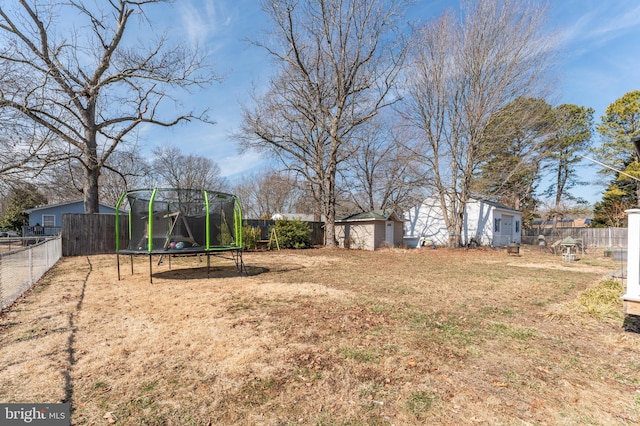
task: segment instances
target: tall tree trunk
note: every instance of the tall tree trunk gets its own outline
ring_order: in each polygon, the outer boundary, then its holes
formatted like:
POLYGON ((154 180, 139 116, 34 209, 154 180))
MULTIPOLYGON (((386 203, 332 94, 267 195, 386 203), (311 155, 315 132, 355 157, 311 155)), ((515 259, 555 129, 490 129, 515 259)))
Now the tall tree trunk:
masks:
POLYGON ((455 229, 455 238, 452 239, 453 245, 454 248, 463 246, 462 234, 463 230, 465 209, 466 205, 466 201, 459 200, 458 203, 456 216, 455 229))
POLYGON ((84 212, 90 214, 99 213, 99 193, 98 189, 99 187, 98 183, 100 174, 100 166, 93 164, 85 168, 85 181, 83 190, 84 200, 84 212))
POLYGON ((334 248, 337 246, 336 241, 335 229, 336 209, 336 197, 335 190, 336 172, 337 166, 335 162, 331 161, 327 175, 327 189, 325 193, 326 200, 325 203, 326 214, 325 221, 325 247, 334 248))

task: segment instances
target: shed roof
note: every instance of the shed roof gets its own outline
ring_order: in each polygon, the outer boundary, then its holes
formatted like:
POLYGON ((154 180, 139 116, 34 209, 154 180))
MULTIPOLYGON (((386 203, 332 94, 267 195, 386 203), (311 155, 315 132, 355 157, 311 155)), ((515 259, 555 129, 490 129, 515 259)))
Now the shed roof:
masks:
POLYGON ((386 221, 391 220, 400 222, 404 221, 392 210, 372 210, 374 211, 356 213, 335 221, 338 223, 342 222, 365 221, 386 221))

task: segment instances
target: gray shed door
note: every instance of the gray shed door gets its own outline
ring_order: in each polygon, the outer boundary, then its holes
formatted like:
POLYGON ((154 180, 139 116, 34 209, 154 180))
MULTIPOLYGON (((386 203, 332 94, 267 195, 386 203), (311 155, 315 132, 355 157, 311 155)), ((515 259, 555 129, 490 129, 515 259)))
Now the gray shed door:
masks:
POLYGON ((502 225, 501 234, 505 236, 509 236, 513 235, 513 216, 506 215, 502 215, 502 225))
POLYGON ((386 221, 385 226, 385 240, 389 245, 393 246, 394 244, 394 230, 393 221, 386 221))

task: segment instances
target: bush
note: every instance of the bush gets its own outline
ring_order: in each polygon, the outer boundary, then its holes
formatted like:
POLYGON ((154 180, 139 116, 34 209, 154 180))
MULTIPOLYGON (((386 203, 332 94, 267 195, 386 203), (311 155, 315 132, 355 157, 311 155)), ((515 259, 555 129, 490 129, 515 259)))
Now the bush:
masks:
POLYGON ((296 249, 309 248, 311 244, 310 236, 311 232, 311 228, 306 223, 299 220, 278 220, 275 224, 275 228, 278 240, 279 248, 292 248, 296 249))
POLYGON ((261 229, 257 227, 252 227, 244 224, 243 229, 243 244, 246 249, 253 249, 253 250, 257 249, 258 242, 261 238, 261 229))

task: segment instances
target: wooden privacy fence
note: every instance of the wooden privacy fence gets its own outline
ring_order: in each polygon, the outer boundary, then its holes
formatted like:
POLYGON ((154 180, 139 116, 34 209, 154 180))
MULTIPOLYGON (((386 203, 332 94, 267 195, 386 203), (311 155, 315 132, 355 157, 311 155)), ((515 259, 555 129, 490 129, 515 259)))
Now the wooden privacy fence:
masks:
MULTIPOLYGON (((310 236, 311 246, 324 246, 324 222, 305 222, 311 230, 310 236)), ((269 239, 269 235, 271 227, 275 226, 275 220, 270 220, 245 219, 243 221, 243 225, 255 228, 260 228, 261 232, 261 239, 269 239)))
MULTIPOLYGON (((115 253, 115 214, 62 214, 62 252, 63 256, 83 256, 97 254, 108 254, 115 253)), ((124 248, 128 243, 128 236, 127 227, 128 221, 126 215, 120 215, 120 243, 124 248)))
POLYGON ((550 245, 557 241, 570 237, 576 239, 582 239, 583 243, 587 248, 592 247, 598 247, 607 248, 612 247, 627 248, 627 228, 611 228, 555 228, 557 229, 545 228, 540 229, 535 228, 524 230, 522 241, 526 244, 538 244, 539 235, 544 235, 547 245, 550 245))
MULTIPOLYGON (((96 254, 115 254, 115 214, 62 214, 62 256, 84 256, 96 254)), ((322 222, 307 222, 311 230, 310 240, 312 245, 324 245, 324 228, 322 222)), ((253 220, 247 219, 242 222, 248 226, 261 228, 264 238, 268 239, 270 227, 276 225, 274 220, 253 220)), ((126 215, 120 215, 120 247, 126 247, 128 243, 128 219, 126 215)))

